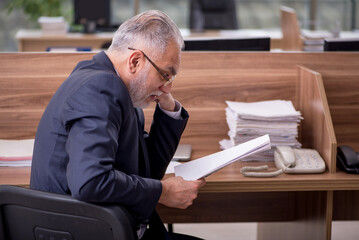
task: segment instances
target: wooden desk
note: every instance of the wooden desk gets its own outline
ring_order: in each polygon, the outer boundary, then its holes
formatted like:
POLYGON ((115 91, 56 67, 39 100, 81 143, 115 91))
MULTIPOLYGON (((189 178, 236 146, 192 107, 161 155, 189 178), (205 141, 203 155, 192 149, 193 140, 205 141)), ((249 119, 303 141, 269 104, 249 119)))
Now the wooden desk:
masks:
MULTIPOLYGON (((237 162, 227 167, 207 178, 207 183, 192 206, 185 210, 172 209, 159 205, 157 209, 164 222, 170 223, 233 222, 258 222, 258 239, 330 239, 331 233, 331 219, 342 220, 349 220, 358 219, 358 209, 353 207, 352 211, 345 212, 339 211, 340 215, 346 218, 332 218, 333 212, 338 215, 335 203, 337 196, 341 197, 345 196, 345 202, 352 207, 358 203, 353 196, 353 192, 359 192, 359 178, 355 175, 349 175, 341 172, 334 174, 327 173, 315 175, 282 175, 276 178, 264 179, 246 178, 239 174, 239 168, 245 164, 237 162), (297 237, 287 238, 293 234, 297 237)), ((13 185, 28 186, 30 173, 30 168, 9 168, 1 167, 0 172, 0 183, 13 185)))
MULTIPOLYGON (((114 33, 101 33, 93 34, 71 33, 56 35, 46 35, 42 34, 41 30, 21 30, 15 35, 18 42, 18 52, 34 52, 45 51, 49 47, 90 47, 94 50, 101 49, 102 45, 111 41, 114 33)), ((210 30, 203 32, 192 32, 187 29, 180 29, 184 38, 201 37, 259 37, 267 36, 271 38, 271 48, 273 49, 280 48, 281 33, 277 31, 251 30, 226 30, 220 31, 210 30)))
MULTIPOLYGON (((185 210, 179 210, 158 206, 158 210, 164 221, 169 223, 190 222, 259 222, 258 239, 331 239, 331 220, 359 220, 359 210, 357 203, 359 189, 359 176, 346 174, 338 171, 335 166, 335 145, 346 143, 359 150, 359 142, 356 137, 359 133, 358 125, 359 107, 357 84, 359 78, 358 53, 261 53, 185 52, 182 56, 181 70, 173 84, 172 94, 186 107, 191 117, 180 142, 192 144, 194 159, 220 150, 218 141, 227 137, 228 128, 225 118, 225 100, 240 101, 253 101, 275 99, 292 100, 296 108, 302 111, 305 120, 301 123, 300 140, 304 147, 312 147, 317 149, 326 161, 328 169, 324 174, 312 175, 281 175, 275 178, 265 179, 244 178, 238 171, 241 166, 255 163, 235 163, 226 167, 207 178, 207 184, 201 191, 193 206, 185 210)), ((58 87, 66 78, 78 61, 91 58, 94 53, 2 53, 0 59, 0 138, 13 139, 34 137, 38 122, 46 105, 58 87)), ((25 186, 29 183, 30 168, 0 168, 0 184, 13 184, 25 186)), ((146 128, 149 128, 153 107, 145 110, 146 120, 146 128)))
MULTIPOLYGON (((250 163, 236 162, 212 175, 206 178, 207 184, 199 191, 202 193, 224 193, 247 192, 275 192, 308 191, 314 191, 359 190, 359 177, 356 175, 340 172, 333 174, 326 172, 322 174, 296 175, 288 175, 284 174, 274 178, 249 178, 239 174, 240 168, 247 165, 261 165, 264 163, 250 163)), ((31 167, 0 167, 0 184, 12 185, 16 185, 25 187, 29 187, 31 167)), ((274 170, 276 169, 273 163, 269 163, 269 170, 274 170)), ((173 176, 170 174, 166 176, 173 176)))
MULTIPOLYGON (((18 42, 18 52, 39 52, 45 51, 49 47, 90 47, 94 50, 99 50, 105 42, 106 43, 111 42, 114 33, 100 33, 94 34, 72 33, 57 35, 45 35, 39 30, 21 30, 15 35, 18 42)), ((283 44, 282 33, 280 30, 272 29, 266 29, 262 30, 258 29, 219 30, 209 30, 202 32, 193 32, 188 29, 180 29, 184 39, 187 39, 195 37, 261 37, 266 36, 270 37, 270 46, 271 50, 283 49, 282 42, 283 44)), ((339 33, 341 38, 359 38, 359 32, 344 32, 339 33)), ((322 36, 326 33, 328 36, 329 32, 320 32, 316 31, 302 30, 306 35, 321 34, 322 36)))
POLYGON ((82 34, 84 33, 71 33, 55 35, 50 35, 42 34, 41 30, 21 30, 16 34, 16 38, 18 41, 18 52, 37 52, 46 51, 48 47, 89 47, 93 50, 100 49, 104 43, 111 42, 114 33, 82 34))
POLYGON ((31 167, 0 167, 0 184, 5 185, 15 185, 25 187, 29 187, 30 181, 30 175, 31 167))

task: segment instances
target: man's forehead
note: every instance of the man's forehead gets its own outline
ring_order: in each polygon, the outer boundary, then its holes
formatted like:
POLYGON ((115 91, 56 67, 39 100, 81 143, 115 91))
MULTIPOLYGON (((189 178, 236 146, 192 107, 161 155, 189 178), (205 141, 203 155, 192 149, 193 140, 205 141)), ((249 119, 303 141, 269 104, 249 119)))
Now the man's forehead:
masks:
POLYGON ((176 53, 173 52, 169 53, 165 53, 163 57, 160 62, 162 62, 164 65, 165 70, 171 72, 172 75, 176 75, 178 71, 180 63, 180 53, 176 53))

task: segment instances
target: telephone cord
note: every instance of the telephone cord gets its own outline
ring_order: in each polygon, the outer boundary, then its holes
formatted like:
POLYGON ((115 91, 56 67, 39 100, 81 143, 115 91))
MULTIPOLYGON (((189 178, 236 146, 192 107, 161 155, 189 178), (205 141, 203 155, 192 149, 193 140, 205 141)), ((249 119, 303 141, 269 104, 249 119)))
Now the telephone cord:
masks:
POLYGON ((264 177, 262 178, 269 177, 274 177, 279 175, 283 173, 287 169, 278 169, 277 171, 269 172, 255 172, 258 171, 268 170, 268 165, 264 165, 262 166, 256 166, 258 167, 250 166, 245 166, 240 169, 240 171, 244 176, 249 177, 264 177))

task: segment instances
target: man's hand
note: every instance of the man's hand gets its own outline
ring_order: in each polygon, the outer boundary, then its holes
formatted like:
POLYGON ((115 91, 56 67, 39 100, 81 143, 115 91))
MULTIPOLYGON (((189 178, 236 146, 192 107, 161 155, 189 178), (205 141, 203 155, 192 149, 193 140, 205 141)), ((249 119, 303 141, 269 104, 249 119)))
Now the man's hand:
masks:
POLYGON ((168 111, 174 111, 175 109, 175 103, 174 99, 171 94, 172 93, 164 93, 159 96, 158 96, 156 100, 160 105, 161 108, 168 111))
POLYGON ((192 205, 194 198, 196 200, 199 189, 204 186, 206 182, 204 178, 194 181, 186 181, 181 177, 172 177, 161 181, 162 183, 162 193, 158 202, 166 206, 176 208, 185 209, 191 205, 192 205))

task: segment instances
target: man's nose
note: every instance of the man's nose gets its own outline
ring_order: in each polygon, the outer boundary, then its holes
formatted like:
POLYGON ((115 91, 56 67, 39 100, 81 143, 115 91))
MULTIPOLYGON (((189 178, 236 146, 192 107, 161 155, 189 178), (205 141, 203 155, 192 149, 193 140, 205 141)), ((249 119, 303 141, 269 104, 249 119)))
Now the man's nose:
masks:
POLYGON ((167 86, 163 85, 161 85, 159 89, 164 93, 166 94, 170 93, 172 85, 172 83, 168 84, 167 86))

